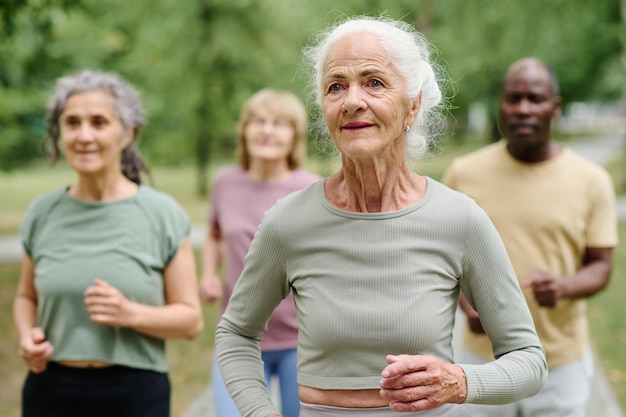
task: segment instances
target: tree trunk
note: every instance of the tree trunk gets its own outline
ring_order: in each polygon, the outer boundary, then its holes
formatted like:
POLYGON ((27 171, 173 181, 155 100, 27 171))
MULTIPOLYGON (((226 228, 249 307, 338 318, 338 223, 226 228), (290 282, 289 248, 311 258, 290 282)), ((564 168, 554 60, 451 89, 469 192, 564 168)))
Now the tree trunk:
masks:
MULTIPOLYGON (((623 85, 626 85, 626 35, 622 29, 622 39, 621 37, 622 45, 622 63, 624 70, 623 74, 625 74, 624 81, 623 85)), ((626 27, 626 0, 622 0, 621 5, 621 15, 623 28, 626 27)), ((624 117, 626 118, 626 88, 623 88, 622 94, 621 107, 622 112, 624 117)), ((622 178, 621 183, 622 189, 626 189, 626 163, 623 162, 622 167, 622 178)), ((626 160, 626 134, 625 132, 624 143, 624 160, 626 160)))
MULTIPOLYGON (((208 119, 207 115, 210 109, 207 84, 208 82, 207 78, 210 73, 204 66, 204 60, 198 59, 200 75, 202 74, 200 85, 201 97, 198 104, 197 113, 198 127, 196 135, 196 192, 199 197, 205 197, 208 192, 208 171, 211 154, 210 139, 209 134, 210 130, 206 122, 208 119)), ((201 36, 200 49, 209 43, 209 30, 211 19, 211 11, 210 7, 205 0, 200 0, 201 36)))

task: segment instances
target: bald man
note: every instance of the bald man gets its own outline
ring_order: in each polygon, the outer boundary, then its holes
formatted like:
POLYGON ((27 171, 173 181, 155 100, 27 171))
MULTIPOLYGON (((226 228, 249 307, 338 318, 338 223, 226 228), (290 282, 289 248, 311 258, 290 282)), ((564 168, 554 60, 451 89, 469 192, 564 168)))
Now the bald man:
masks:
MULTIPOLYGON (((609 281, 612 262, 612 249, 618 243, 614 188, 611 179, 604 169, 576 154, 565 145, 553 140, 551 136, 551 123, 562 111, 557 77, 543 62, 535 58, 524 58, 512 64, 504 75, 500 105, 500 125, 504 136, 502 140, 456 159, 444 174, 444 183, 472 197, 487 212, 503 239, 534 319, 538 334, 545 350, 549 369, 548 381, 540 393, 516 403, 499 406, 467 405, 471 417, 526 417, 535 416, 564 417, 585 417, 591 385, 593 365, 589 344, 585 299, 603 289, 609 281)), ((467 327, 459 360, 463 363, 482 363, 494 359, 486 328, 482 328, 480 312, 474 309, 471 294, 463 294, 460 305, 467 317, 467 327)), ((504 299, 493 302, 508 302, 504 299)))

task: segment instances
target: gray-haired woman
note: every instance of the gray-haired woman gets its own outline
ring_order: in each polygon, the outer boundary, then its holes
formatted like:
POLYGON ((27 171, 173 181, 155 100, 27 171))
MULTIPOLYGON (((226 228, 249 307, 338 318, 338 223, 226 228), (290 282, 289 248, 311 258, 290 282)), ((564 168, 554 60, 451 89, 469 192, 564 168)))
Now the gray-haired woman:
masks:
POLYGON ((278 202, 266 215, 250 247, 243 272, 218 327, 216 341, 218 360, 224 380, 244 417, 279 416, 264 389, 257 342, 274 307, 292 289, 299 325, 298 374, 301 417, 344 416, 415 416, 467 416, 461 402, 506 403, 538 392, 547 374, 544 354, 503 244, 488 217, 473 200, 411 170, 407 158, 419 157, 428 147, 442 97, 425 40, 410 25, 385 18, 351 18, 323 34, 318 45, 306 51, 314 66, 313 87, 327 132, 341 155, 341 166, 335 174, 278 202), (479 311, 498 360, 484 365, 454 364, 452 341, 455 314, 461 288, 479 311))
POLYGON ((140 173, 148 168, 135 149, 136 136, 144 123, 144 111, 136 91, 117 75, 103 72, 82 71, 59 79, 49 107, 46 142, 51 142, 53 162, 62 156, 77 175, 76 182, 43 195, 32 202, 24 217, 20 231, 24 249, 20 279, 14 303, 14 319, 20 338, 19 353, 28 366, 29 372, 23 388, 22 415, 26 417, 62 416, 170 416, 170 386, 164 349, 165 339, 195 337, 203 327, 193 254, 189 241, 190 221, 183 209, 174 199, 141 183, 140 173))

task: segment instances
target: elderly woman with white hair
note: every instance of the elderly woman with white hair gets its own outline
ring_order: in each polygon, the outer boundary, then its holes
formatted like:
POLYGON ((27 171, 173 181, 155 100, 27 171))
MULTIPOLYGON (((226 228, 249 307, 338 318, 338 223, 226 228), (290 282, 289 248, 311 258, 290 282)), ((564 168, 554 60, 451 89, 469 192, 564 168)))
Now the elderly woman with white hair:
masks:
POLYGON ((536 393, 542 386, 547 373, 545 356, 503 244, 488 217, 473 200, 413 171, 412 164, 426 152, 440 122, 442 95, 426 41, 410 25, 385 18, 358 17, 345 20, 321 35, 319 43, 305 51, 313 67, 313 87, 323 118, 323 127, 340 153, 341 165, 335 174, 285 198, 266 214, 248 252, 244 269, 217 329, 216 342, 218 359, 224 380, 244 417, 279 416, 265 390, 258 344, 270 313, 291 290, 294 295, 299 327, 298 376, 301 417, 343 416, 394 416, 403 411, 408 416, 467 416, 461 402, 502 404, 536 393), (485 330, 491 340, 496 361, 481 365, 454 364, 452 342, 456 308, 461 289, 480 313, 485 330))

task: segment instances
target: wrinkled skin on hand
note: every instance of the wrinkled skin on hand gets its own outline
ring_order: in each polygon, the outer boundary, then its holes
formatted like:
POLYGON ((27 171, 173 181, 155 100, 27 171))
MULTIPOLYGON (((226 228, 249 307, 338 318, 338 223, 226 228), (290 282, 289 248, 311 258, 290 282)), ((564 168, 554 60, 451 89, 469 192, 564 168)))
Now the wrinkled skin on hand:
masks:
POLYGON ((85 303, 91 319, 95 323, 112 326, 127 327, 132 327, 136 320, 133 307, 135 305, 125 297, 119 290, 103 280, 96 279, 93 286, 86 288, 84 295, 85 303))
POLYGON ((457 365, 442 361, 433 356, 413 355, 388 355, 386 360, 389 364, 382 372, 380 396, 390 401, 389 406, 392 410, 402 412, 416 412, 435 408, 447 403, 460 403, 464 401, 467 395, 467 387, 464 371, 457 365))
POLYGON ((45 340, 45 335, 42 329, 38 327, 33 328, 28 336, 20 341, 19 352, 18 350, 19 355, 25 362, 31 371, 37 374, 45 371, 54 349, 51 343, 45 340))
POLYGON ((524 280, 524 285, 531 288, 535 299, 540 306, 547 307, 555 307, 558 301, 561 297, 562 292, 560 280, 554 275, 545 271, 535 271, 524 280))

